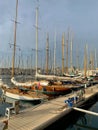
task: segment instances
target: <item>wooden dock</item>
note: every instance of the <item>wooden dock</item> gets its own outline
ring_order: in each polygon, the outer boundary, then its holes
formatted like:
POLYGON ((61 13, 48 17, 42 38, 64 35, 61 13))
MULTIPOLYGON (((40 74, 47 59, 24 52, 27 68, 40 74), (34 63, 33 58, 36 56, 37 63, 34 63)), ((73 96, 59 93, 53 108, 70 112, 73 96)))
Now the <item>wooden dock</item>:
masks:
MULTIPOLYGON (((42 130, 60 118, 67 114, 71 111, 72 111, 72 108, 71 107, 67 107, 66 108, 65 103, 64 101, 68 99, 70 97, 74 96, 74 93, 71 93, 71 94, 64 96, 59 97, 55 99, 45 102, 34 107, 27 109, 23 111, 20 111, 19 114, 15 115, 12 115, 8 121, 8 129, 6 130, 42 130)), ((97 93, 98 93, 98 85, 96 85, 85 89, 85 94, 83 95, 84 99, 77 103, 76 106, 77 107, 78 107, 88 100, 97 93)))

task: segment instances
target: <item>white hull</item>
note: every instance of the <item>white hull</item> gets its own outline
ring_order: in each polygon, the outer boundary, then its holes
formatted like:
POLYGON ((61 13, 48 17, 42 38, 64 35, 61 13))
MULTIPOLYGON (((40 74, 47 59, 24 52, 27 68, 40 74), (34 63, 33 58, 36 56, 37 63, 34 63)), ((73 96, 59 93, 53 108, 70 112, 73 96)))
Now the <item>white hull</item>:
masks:
POLYGON ((5 95, 7 97, 18 100, 31 101, 37 100, 41 100, 41 98, 33 97, 31 97, 23 95, 16 94, 9 92, 5 92, 4 96, 5 95))
POLYGON ((53 79, 60 80, 68 80, 75 81, 79 79, 80 81, 81 79, 81 75, 76 77, 71 77, 73 78, 69 77, 61 76, 49 75, 44 75, 37 73, 36 73, 35 77, 40 78, 50 79, 55 80, 53 79))
POLYGON ((52 75, 45 75, 36 73, 35 77, 39 78, 52 79, 67 80, 71 78, 69 77, 58 76, 52 75))
MULTIPOLYGON (((36 76, 38 78, 53 79, 52 80, 56 79, 57 80, 75 80, 77 78, 72 77, 74 78, 62 76, 49 75, 44 75, 36 73, 35 77, 36 76)), ((80 78, 80 76, 76 77, 79 78, 80 78)))

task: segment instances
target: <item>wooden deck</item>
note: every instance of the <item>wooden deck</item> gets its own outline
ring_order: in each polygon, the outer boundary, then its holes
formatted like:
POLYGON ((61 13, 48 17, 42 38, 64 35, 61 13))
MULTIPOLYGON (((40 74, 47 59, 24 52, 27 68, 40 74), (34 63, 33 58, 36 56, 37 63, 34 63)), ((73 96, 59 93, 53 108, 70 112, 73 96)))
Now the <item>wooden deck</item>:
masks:
MULTIPOLYGON (((44 103, 31 108, 27 109, 23 111, 20 111, 20 113, 16 115, 11 116, 9 120, 8 121, 8 130, 42 130, 49 125, 56 121, 56 120, 70 112, 73 109, 69 107, 66 107, 64 101, 65 100, 69 99, 68 98, 73 96, 75 94, 72 94, 68 95, 56 98, 56 99, 51 100, 44 103)), ((84 93, 85 100, 89 100, 91 96, 92 96, 96 93, 98 92, 98 87, 97 87, 98 85, 90 87, 85 90, 85 95, 84 93)), ((78 106, 84 102, 85 101, 82 101, 77 104, 77 106, 78 106)))

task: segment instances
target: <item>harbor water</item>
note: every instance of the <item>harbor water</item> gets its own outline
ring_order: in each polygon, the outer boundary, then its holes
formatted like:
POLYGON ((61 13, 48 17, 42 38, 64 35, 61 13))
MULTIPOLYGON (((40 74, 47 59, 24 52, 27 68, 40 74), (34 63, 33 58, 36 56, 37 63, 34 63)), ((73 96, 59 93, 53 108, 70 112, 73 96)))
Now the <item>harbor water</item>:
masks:
MULTIPOLYGON (((86 114, 79 112, 75 112, 73 116, 72 114, 72 117, 69 118, 72 118, 72 122, 70 122, 69 126, 66 128, 64 125, 64 129, 61 130, 98 130, 98 116, 95 116, 90 114, 86 114)), ((93 104, 89 110, 90 111, 92 111, 98 113, 98 103, 97 101, 94 105, 93 104)))

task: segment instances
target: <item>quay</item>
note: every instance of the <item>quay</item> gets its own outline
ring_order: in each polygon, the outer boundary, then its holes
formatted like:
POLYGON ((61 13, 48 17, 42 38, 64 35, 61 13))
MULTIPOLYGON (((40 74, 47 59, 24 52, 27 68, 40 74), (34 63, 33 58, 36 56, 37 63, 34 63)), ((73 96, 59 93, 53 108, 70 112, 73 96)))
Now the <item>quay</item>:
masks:
MULTIPOLYGON (((74 93, 69 94, 64 96, 61 96, 57 98, 44 102, 34 107, 30 108, 27 109, 19 112, 19 114, 13 114, 8 120, 8 126, 7 130, 43 130, 56 121, 69 113, 74 109, 71 107, 66 106, 66 103, 64 101, 74 96, 74 93)), ((98 94, 98 85, 96 85, 86 88, 85 89, 85 93, 83 94, 83 98, 78 102, 75 104, 74 105, 75 107, 79 107, 84 104, 96 95, 98 94)), ((7 120, 7 116, 6 118, 1 119, 3 120, 7 120)))

